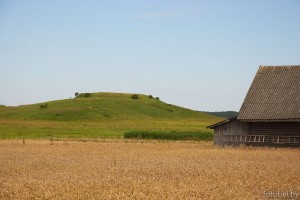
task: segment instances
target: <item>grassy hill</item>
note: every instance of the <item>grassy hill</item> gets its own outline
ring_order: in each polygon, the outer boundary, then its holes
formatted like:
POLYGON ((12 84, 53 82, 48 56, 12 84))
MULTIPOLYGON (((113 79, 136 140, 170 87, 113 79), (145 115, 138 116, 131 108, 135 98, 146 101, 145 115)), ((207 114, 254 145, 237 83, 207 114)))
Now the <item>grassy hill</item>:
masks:
POLYGON ((180 107, 168 104, 154 98, 149 98, 148 96, 139 94, 137 99, 131 99, 132 94, 110 93, 83 93, 72 99, 68 99, 14 107, 0 107, 0 137, 17 137, 58 137, 121 137, 127 131, 135 130, 184 131, 208 131, 205 127, 210 124, 222 120, 222 118, 180 107))

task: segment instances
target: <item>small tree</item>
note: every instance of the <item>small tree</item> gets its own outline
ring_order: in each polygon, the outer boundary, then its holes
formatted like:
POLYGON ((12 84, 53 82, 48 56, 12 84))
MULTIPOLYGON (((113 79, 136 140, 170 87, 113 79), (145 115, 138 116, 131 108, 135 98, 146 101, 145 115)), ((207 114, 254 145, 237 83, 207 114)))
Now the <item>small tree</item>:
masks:
POLYGON ((85 97, 87 98, 91 96, 91 93, 85 93, 84 96, 85 97))
POLYGON ((131 99, 137 100, 139 98, 137 94, 133 94, 131 97, 131 99))
POLYGON ((44 109, 42 108, 48 108, 48 104, 46 103, 47 104, 42 104, 41 103, 40 108, 44 109))
POLYGON ((79 92, 76 92, 75 95, 76 98, 79 94, 79 92))
POLYGON ((153 99, 153 96, 151 95, 149 95, 148 98, 153 99))
POLYGON ((160 100, 160 98, 158 97, 156 97, 156 100, 160 100))

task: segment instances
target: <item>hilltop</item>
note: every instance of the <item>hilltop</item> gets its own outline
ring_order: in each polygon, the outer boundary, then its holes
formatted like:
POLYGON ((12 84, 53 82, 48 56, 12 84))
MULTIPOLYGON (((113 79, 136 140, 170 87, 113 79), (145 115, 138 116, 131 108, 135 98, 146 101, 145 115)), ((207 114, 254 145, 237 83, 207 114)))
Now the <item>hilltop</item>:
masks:
POLYGON ((168 119, 205 119, 207 120, 216 118, 214 116, 204 113, 199 112, 173 105, 165 103, 154 97, 150 98, 146 95, 138 94, 138 99, 133 99, 130 97, 134 94, 118 93, 82 93, 73 99, 69 99, 53 101, 29 105, 25 105, 16 107, 0 107, 0 118, 12 119, 43 120, 65 121, 88 120, 115 119, 161 119, 159 118, 168 119))

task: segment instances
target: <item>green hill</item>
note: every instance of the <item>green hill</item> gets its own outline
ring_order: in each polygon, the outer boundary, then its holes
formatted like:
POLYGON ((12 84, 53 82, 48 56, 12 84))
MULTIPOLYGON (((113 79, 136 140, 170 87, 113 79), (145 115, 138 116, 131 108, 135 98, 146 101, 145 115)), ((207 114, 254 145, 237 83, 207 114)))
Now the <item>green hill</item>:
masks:
POLYGON ((155 98, 150 98, 145 95, 138 94, 138 99, 132 99, 132 94, 114 93, 81 93, 76 98, 53 101, 36 104, 13 107, 0 107, 0 138, 2 133, 3 137, 9 137, 13 135, 22 135, 26 137, 43 137, 49 135, 57 137, 121 137, 124 132, 134 130, 151 130, 189 131, 209 131, 205 127, 210 124, 222 120, 222 118, 205 113, 192 110, 165 103, 155 98))
POLYGON ((157 119, 161 118, 170 119, 178 119, 199 118, 214 119, 212 115, 207 114, 168 104, 154 98, 150 99, 148 96, 139 94, 137 99, 131 99, 132 94, 108 93, 84 93, 72 99, 53 101, 37 104, 27 105, 15 107, 4 107, 0 108, 0 118, 13 119, 24 119, 45 120, 66 121, 87 120, 116 119, 157 119))

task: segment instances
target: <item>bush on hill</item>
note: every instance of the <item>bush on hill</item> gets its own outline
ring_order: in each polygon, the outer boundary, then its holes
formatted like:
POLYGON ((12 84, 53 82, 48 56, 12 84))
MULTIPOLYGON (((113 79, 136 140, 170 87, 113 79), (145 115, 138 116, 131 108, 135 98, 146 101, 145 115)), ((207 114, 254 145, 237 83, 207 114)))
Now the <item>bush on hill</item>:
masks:
POLYGON ((87 97, 91 97, 91 93, 84 93, 84 97, 89 98, 87 97))
POLYGON ((47 104, 42 104, 41 103, 40 108, 48 108, 48 104, 46 103, 47 104))
POLYGON ((131 99, 137 100, 139 98, 137 94, 133 94, 131 97, 131 99))
POLYGON ((91 97, 94 95, 91 93, 80 93, 76 92, 75 94, 75 98, 86 98, 91 97))

